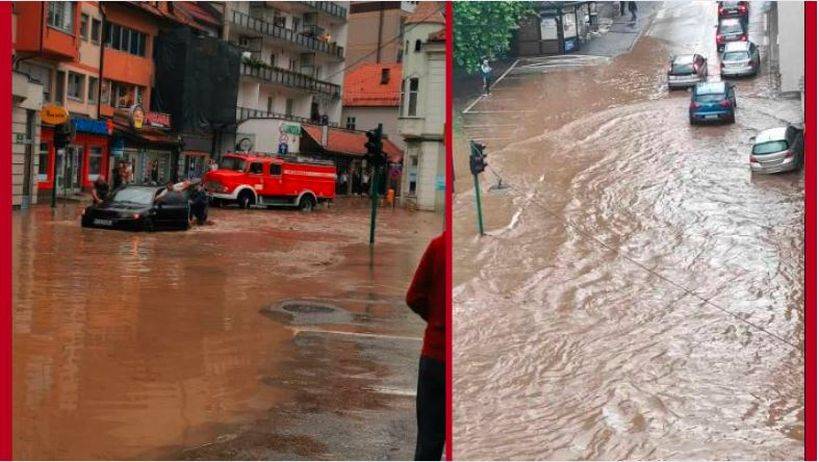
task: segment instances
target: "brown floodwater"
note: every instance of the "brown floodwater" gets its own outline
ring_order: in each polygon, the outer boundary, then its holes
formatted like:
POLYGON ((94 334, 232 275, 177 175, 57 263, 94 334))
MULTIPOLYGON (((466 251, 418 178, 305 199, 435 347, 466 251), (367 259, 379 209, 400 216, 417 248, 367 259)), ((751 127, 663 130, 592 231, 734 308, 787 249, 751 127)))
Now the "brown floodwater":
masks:
MULTIPOLYGON (((119 459, 195 457, 197 449, 234 438, 232 452, 217 453, 218 457, 251 457, 247 447, 276 458, 324 458, 367 457, 368 452, 348 453, 333 438, 349 439, 361 416, 348 415, 375 407, 399 409, 407 422, 414 422, 410 404, 423 325, 403 304, 403 296, 427 242, 442 229, 442 218, 436 214, 380 210, 376 248, 371 252, 368 245, 369 211, 365 203, 305 214, 286 210, 211 209, 214 224, 182 232, 136 233, 80 228, 78 203, 60 204, 55 212, 43 205, 13 214, 14 379, 14 457, 18 459, 119 459), (291 317, 280 309, 282 301, 329 304, 336 314, 310 320, 311 313, 291 317), (348 431, 319 421, 297 428, 306 418, 325 414, 349 423, 348 431), (247 423, 264 422, 269 433, 246 435, 247 423), (274 424, 287 421, 286 430, 274 424)), ((406 455, 414 448, 414 431, 390 441, 406 455)))
POLYGON ((454 454, 457 459, 798 459, 803 456, 804 407, 803 366, 803 236, 804 184, 802 172, 752 177, 748 164, 751 139, 759 130, 802 120, 799 100, 775 98, 767 65, 762 2, 752 4, 751 38, 763 47, 763 74, 737 81, 738 108, 736 125, 690 127, 687 120, 688 92, 668 92, 664 85, 669 54, 697 51, 709 58, 710 75, 719 74, 719 63, 713 41, 716 13, 712 2, 666 2, 631 52, 612 58, 575 56, 570 66, 550 65, 554 60, 525 60, 461 121, 455 144, 454 255, 454 454), (510 187, 496 191, 491 171, 481 178, 487 236, 477 238, 474 194, 466 160, 469 137, 486 138, 489 165, 510 187))

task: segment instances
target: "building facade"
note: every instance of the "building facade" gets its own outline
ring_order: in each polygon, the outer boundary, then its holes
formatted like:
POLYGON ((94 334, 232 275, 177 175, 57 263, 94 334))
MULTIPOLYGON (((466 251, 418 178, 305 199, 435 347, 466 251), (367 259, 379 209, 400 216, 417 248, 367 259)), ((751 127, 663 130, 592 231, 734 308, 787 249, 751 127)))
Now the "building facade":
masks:
POLYGON ((779 91, 783 93, 804 94, 804 6, 802 2, 772 2, 768 12, 767 23, 769 39, 769 58, 771 62, 774 74, 778 82, 779 91))
POLYGON ((583 44, 587 43, 593 30, 596 26, 596 20, 598 6, 597 2, 582 1, 576 2, 561 2, 543 1, 535 3, 535 13, 524 18, 513 35, 512 48, 518 56, 556 55, 576 52, 582 50, 583 44))
POLYGON ((261 138, 272 137, 277 141, 280 134, 272 131, 283 120, 301 123, 326 123, 338 127, 341 117, 341 99, 347 36, 348 2, 226 2, 224 15, 223 38, 243 50, 237 104, 237 131, 235 140, 226 140, 222 150, 233 150, 239 140, 248 139, 264 144, 270 141, 261 138), (258 131, 259 123, 245 125, 244 121, 270 119, 269 127, 258 131))
POLYGON ((36 174, 39 166, 40 128, 39 112, 42 106, 43 90, 40 83, 31 79, 26 73, 12 72, 12 148, 11 152, 12 172, 12 206, 16 208, 26 208, 31 204, 37 203, 36 185, 37 187, 36 174))
POLYGON ((355 1, 350 4, 349 27, 350 31, 347 46, 347 61, 351 63, 369 63, 390 64, 399 63, 403 60, 404 46, 403 34, 406 18, 413 13, 418 1, 355 1))
POLYGON ((401 196, 402 203, 423 210, 443 210, 445 203, 445 154, 444 135, 445 131, 446 63, 445 22, 442 5, 435 2, 421 2, 406 22, 405 35, 405 53, 403 63, 402 90, 399 119, 399 132, 406 146, 403 164, 401 196))
POLYGON ((405 148, 404 142, 398 131, 398 122, 402 76, 402 64, 388 64, 366 63, 358 66, 345 74, 342 119, 342 124, 346 129, 357 130, 368 130, 376 128, 378 124, 382 124, 384 134, 401 149, 405 148))

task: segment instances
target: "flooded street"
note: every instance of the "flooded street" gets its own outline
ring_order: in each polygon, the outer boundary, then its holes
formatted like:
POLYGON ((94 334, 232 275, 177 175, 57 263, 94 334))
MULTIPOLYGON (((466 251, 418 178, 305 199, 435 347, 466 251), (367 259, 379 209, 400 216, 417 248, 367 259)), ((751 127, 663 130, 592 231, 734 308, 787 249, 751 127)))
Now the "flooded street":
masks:
POLYGON ((215 224, 183 232, 135 233, 80 228, 78 203, 60 204, 55 213, 45 205, 13 214, 14 360, 14 457, 20 459, 341 459, 407 459, 413 455, 415 434, 414 393, 424 324, 404 304, 404 294, 428 241, 442 230, 442 218, 434 214, 380 209, 375 251, 369 251, 369 204, 362 199, 308 214, 286 210, 210 209, 215 224))
MULTIPOLYGON (((454 455, 456 459, 795 459, 803 458, 803 241, 804 185, 802 172, 752 177, 748 162, 752 138, 759 130, 801 121, 800 101, 776 97, 768 60, 763 3, 751 3, 750 37, 762 49, 762 72, 757 77, 735 80, 738 106, 735 125, 690 126, 688 122, 689 92, 668 92, 665 85, 669 55, 698 52, 708 59, 711 78, 720 74, 715 42, 716 9, 713 2, 667 2, 650 7, 642 3, 634 43, 617 52, 523 60, 456 124, 455 150, 453 339, 454 455), (489 165, 510 187, 490 190, 496 178, 488 169, 481 177, 487 237, 477 238, 474 194, 467 161, 469 139, 485 139, 489 165)), ((613 30, 635 28, 616 18, 613 30)), ((595 40, 619 40, 616 31, 595 40)))

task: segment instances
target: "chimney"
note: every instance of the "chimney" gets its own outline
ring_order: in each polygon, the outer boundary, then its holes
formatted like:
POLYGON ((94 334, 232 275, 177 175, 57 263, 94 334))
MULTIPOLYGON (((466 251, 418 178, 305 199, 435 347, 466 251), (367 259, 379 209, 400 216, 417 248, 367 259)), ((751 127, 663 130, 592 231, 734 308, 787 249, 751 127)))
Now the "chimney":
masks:
POLYGON ((321 127, 321 143, 322 147, 327 147, 328 142, 329 130, 328 125, 324 123, 321 127))

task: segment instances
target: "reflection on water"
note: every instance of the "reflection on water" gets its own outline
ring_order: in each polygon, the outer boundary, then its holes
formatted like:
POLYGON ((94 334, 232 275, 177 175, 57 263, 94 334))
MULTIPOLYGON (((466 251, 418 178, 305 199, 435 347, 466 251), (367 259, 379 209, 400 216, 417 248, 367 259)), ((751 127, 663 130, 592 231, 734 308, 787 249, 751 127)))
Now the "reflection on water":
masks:
MULTIPOLYGON (((666 3, 653 28, 630 53, 599 66, 518 76, 492 92, 501 97, 478 106, 489 110, 499 107, 528 115, 504 122, 519 124, 511 141, 496 143, 489 155, 490 163, 513 188, 508 192, 486 194, 484 211, 490 230, 487 237, 475 240, 473 191, 464 191, 455 199, 454 390, 454 447, 456 459, 665 459, 798 459, 803 451, 803 183, 802 172, 765 178, 751 177, 747 163, 751 135, 762 129, 800 118, 799 101, 769 99, 768 76, 736 82, 740 105, 735 126, 689 127, 687 119, 688 93, 667 93, 663 86, 667 55, 691 49, 706 50, 712 67, 718 64, 713 47, 713 3, 666 3)), ((486 125, 493 119, 478 115, 467 118, 465 124, 486 125)), ((761 21, 758 10, 752 21, 752 33, 761 21)), ((455 147, 465 159, 465 140, 455 147)))

